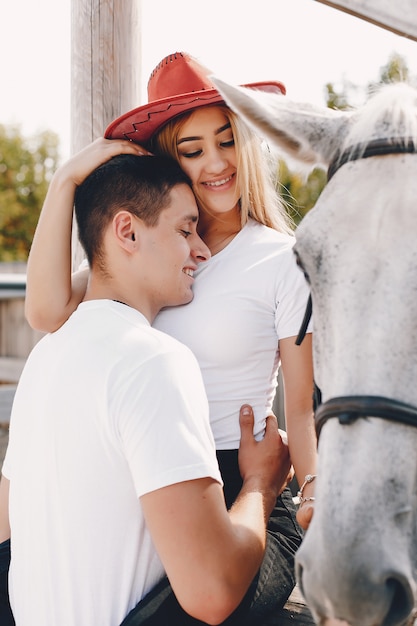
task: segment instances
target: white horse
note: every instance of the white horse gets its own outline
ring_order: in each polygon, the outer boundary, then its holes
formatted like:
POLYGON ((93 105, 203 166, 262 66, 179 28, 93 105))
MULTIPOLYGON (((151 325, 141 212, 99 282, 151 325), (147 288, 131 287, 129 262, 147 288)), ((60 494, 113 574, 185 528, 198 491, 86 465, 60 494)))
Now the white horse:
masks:
POLYGON ((412 622, 416 600, 417 562, 417 154, 417 91, 404 84, 386 86, 360 110, 347 113, 290 101, 287 97, 247 90, 213 79, 230 107, 279 149, 302 162, 331 168, 329 180, 317 203, 297 227, 295 253, 311 287, 314 328, 314 362, 316 382, 322 393, 322 403, 316 413, 319 430, 319 459, 314 518, 297 556, 297 579, 317 624, 329 618, 344 620, 354 626, 393 626, 412 622))

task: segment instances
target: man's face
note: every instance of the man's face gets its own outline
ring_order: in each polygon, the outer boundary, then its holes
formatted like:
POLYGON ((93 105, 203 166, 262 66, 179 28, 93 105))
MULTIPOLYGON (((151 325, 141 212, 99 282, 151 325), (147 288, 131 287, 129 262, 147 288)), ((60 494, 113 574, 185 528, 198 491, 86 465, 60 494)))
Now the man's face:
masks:
POLYGON ((170 205, 161 212, 157 225, 153 227, 147 227, 142 231, 141 246, 141 263, 145 263, 146 270, 145 283, 144 287, 147 291, 154 315, 163 307, 185 304, 191 301, 193 297, 192 286, 194 281, 193 274, 199 263, 210 258, 210 252, 197 233, 198 210, 193 192, 185 183, 173 188, 170 193, 170 205))

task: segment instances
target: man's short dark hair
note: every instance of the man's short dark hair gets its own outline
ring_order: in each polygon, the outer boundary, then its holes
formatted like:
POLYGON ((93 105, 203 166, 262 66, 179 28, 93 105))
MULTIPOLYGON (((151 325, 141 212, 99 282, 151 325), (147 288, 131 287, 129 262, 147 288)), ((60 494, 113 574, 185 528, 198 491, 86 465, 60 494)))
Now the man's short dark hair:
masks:
POLYGON ((188 184, 191 188, 191 181, 175 160, 167 157, 151 156, 119 155, 100 166, 89 175, 77 189, 75 195, 75 212, 77 221, 79 238, 91 267, 94 261, 102 256, 102 243, 104 231, 118 211, 126 210, 142 220, 149 226, 156 226, 161 211, 169 206, 171 189, 180 184, 188 184))

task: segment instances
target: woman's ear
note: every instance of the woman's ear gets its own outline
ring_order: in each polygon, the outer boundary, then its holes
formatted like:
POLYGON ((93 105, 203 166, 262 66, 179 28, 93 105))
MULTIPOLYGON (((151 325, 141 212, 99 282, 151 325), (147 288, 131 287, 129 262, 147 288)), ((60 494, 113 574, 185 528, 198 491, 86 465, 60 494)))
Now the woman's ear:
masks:
POLYGON ((138 227, 137 220, 133 214, 125 210, 121 210, 114 216, 112 224, 113 226, 113 232, 119 244, 124 249, 130 253, 136 250, 137 246, 137 231, 138 227))

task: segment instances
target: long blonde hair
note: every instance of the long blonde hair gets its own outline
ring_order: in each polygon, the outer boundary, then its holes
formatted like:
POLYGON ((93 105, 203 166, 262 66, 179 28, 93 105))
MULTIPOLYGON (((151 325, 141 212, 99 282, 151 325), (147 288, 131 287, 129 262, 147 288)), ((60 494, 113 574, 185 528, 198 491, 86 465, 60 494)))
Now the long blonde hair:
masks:
MULTIPOLYGON (((271 155, 263 146, 261 141, 236 114, 225 105, 211 105, 220 108, 230 122, 235 144, 237 159, 237 187, 240 191, 240 211, 242 228, 250 217, 262 224, 284 233, 293 234, 293 224, 286 210, 285 205, 275 187, 276 169, 274 174, 271 155)), ((192 111, 173 119, 160 130, 152 139, 151 150, 156 153, 170 156, 179 162, 177 140, 182 126, 192 113, 192 111)))

